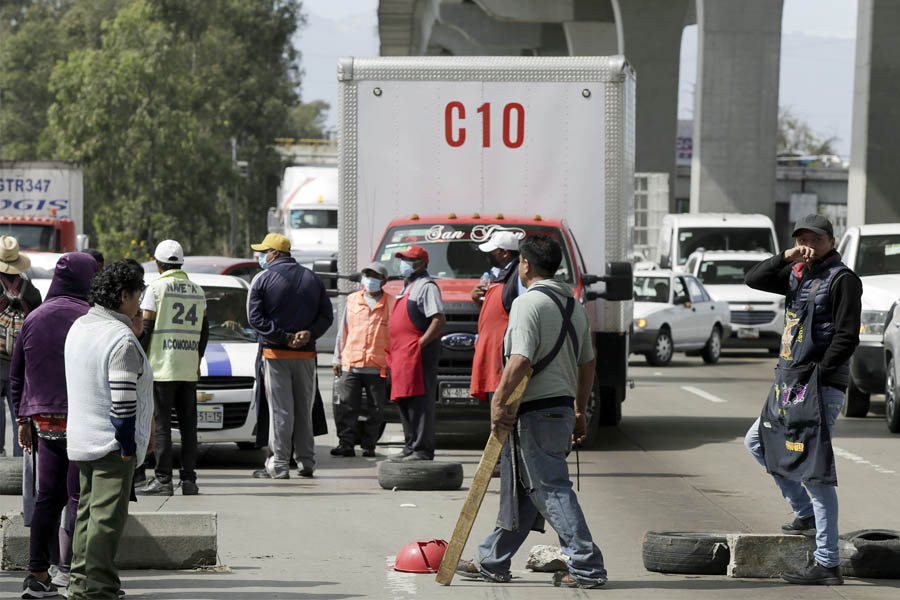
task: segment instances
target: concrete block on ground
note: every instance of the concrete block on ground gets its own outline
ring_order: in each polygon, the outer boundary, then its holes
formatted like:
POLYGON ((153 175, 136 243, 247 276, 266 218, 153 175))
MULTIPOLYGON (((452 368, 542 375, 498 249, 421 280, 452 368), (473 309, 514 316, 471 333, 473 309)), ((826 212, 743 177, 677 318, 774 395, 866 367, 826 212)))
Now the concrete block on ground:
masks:
MULTIPOLYGON (((761 534, 727 534, 730 551, 730 561, 727 568, 727 575, 731 577, 748 578, 779 578, 782 573, 801 570, 813 560, 813 554, 816 548, 815 539, 797 535, 761 534)), ((857 551, 853 544, 842 539, 838 541, 842 564, 853 558, 857 551)))
POLYGON ((526 563, 526 568, 536 572, 551 572, 564 571, 568 570, 568 564, 569 558, 559 547, 550 545, 537 545, 531 548, 528 559, 526 563))
MULTIPOLYGON (((115 563, 121 569, 185 569, 215 565, 217 561, 217 514, 212 512, 140 512, 129 514, 115 563)), ((30 529, 24 526, 23 515, 19 512, 0 516, 0 570, 26 570, 28 565, 30 529)))

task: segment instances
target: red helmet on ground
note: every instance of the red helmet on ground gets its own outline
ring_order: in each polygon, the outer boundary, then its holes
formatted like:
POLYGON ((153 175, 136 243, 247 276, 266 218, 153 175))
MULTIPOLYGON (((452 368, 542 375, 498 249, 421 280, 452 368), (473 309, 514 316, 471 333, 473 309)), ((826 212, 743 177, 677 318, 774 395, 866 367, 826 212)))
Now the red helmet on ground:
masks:
POLYGON ((398 571, 413 573, 436 573, 441 565, 447 546, 447 541, 440 539, 413 542, 403 547, 396 557, 393 568, 398 571))

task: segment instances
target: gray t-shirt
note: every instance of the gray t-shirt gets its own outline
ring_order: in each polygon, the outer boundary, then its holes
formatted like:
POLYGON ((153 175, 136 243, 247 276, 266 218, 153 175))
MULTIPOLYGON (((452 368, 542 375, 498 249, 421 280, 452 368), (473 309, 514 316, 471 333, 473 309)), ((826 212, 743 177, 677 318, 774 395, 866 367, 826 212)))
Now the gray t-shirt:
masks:
MULTIPOLYGON (((543 293, 532 290, 536 286, 546 286, 556 293, 564 308, 567 298, 573 297, 572 289, 566 284, 553 279, 534 282, 529 290, 514 300, 511 308, 509 322, 504 341, 504 353, 507 358, 513 354, 523 355, 533 364, 547 356, 554 346, 563 325, 562 314, 553 301, 543 293)), ((576 301, 571 321, 576 331, 579 348, 575 349, 568 335, 556 358, 530 382, 522 399, 523 402, 561 396, 576 396, 578 379, 578 365, 591 361, 594 356, 588 318, 583 306, 576 301)))
POLYGON ((424 276, 415 280, 410 284, 406 284, 400 296, 409 293, 409 301, 415 302, 420 311, 428 318, 444 312, 444 307, 442 301, 442 296, 439 287, 428 282, 433 282, 430 276, 424 276))

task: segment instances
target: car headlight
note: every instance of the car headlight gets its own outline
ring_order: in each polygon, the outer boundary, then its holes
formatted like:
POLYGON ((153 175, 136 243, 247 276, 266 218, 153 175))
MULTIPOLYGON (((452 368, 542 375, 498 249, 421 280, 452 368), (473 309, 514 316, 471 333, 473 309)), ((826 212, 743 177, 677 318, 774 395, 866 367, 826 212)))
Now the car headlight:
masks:
POLYGON ((885 328, 888 311, 863 310, 861 314, 861 319, 860 334, 877 335, 883 335, 885 328))
POLYGON ((647 323, 646 319, 642 318, 640 318, 635 320, 635 326, 642 329, 646 327, 647 323))

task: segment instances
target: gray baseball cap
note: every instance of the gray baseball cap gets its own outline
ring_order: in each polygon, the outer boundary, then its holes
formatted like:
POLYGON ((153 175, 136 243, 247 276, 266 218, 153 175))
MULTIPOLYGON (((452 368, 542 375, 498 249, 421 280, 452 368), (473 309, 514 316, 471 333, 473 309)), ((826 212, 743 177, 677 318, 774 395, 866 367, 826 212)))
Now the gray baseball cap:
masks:
POLYGON ((388 274, 387 268, 381 262, 375 261, 366 266, 361 269, 361 272, 370 271, 375 272, 386 278, 388 274))
POLYGON ((792 233, 792 237, 796 237, 801 230, 808 230, 820 235, 826 235, 834 238, 833 227, 830 221, 824 216, 817 214, 809 214, 797 220, 792 233))

